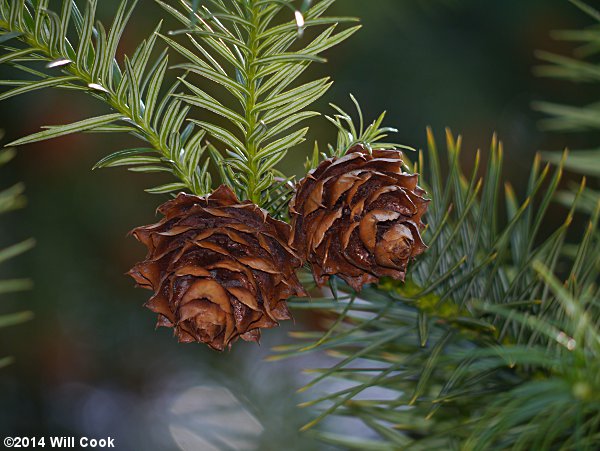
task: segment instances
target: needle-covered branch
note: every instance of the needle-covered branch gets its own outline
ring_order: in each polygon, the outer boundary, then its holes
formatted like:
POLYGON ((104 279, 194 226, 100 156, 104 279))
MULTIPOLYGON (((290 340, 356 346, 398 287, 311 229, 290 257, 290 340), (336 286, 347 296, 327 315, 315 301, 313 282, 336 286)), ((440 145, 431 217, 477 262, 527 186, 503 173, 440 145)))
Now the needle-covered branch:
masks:
POLYGON ((138 1, 125 0, 121 2, 109 31, 95 19, 97 0, 90 0, 82 13, 74 0, 64 0, 60 13, 48 10, 48 0, 34 2, 0 0, 0 27, 3 52, 0 61, 24 73, 25 77, 33 75, 33 81, 9 80, 0 83, 14 88, 0 95, 0 100, 46 88, 57 88, 81 90, 106 103, 114 113, 94 117, 66 125, 48 127, 43 131, 15 141, 11 145, 23 145, 80 132, 122 132, 132 134, 146 143, 144 147, 122 150, 112 154, 99 162, 96 167, 128 166, 133 172, 170 172, 177 181, 147 191, 157 193, 186 190, 196 194, 207 194, 211 188, 210 175, 198 164, 205 150, 203 139, 205 132, 186 122, 189 107, 173 95, 181 84, 179 80, 171 86, 166 86, 165 77, 168 65, 168 57, 165 50, 154 56, 160 23, 147 40, 142 41, 131 57, 125 57, 122 66, 117 61, 117 49, 125 27, 138 1), (46 63, 43 72, 33 69, 41 63, 46 63), (14 42, 18 43, 16 48, 8 45, 14 42))

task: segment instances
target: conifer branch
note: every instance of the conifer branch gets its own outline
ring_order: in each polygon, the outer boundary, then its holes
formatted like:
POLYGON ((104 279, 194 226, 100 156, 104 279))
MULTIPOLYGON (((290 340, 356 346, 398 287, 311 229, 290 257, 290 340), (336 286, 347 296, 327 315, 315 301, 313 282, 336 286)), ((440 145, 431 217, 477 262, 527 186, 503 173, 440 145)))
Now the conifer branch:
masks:
POLYGON ((128 166, 135 172, 168 171, 179 180, 147 191, 155 193, 186 190, 196 194, 205 194, 210 191, 210 176, 198 167, 198 162, 205 149, 202 144, 203 131, 193 132, 193 125, 182 129, 188 109, 171 96, 178 88, 179 82, 173 85, 160 97, 169 58, 163 51, 156 60, 151 59, 160 27, 160 23, 150 37, 140 44, 131 58, 125 57, 125 66, 120 68, 115 58, 119 40, 137 2, 122 1, 108 35, 100 22, 94 27, 96 0, 90 1, 83 15, 74 1, 65 0, 60 15, 48 10, 48 0, 33 3, 22 1, 12 2, 1 0, 0 5, 0 27, 5 41, 19 40, 24 48, 18 49, 3 45, 8 52, 0 60, 24 71, 29 68, 20 64, 35 61, 46 61, 48 71, 63 73, 59 76, 35 72, 39 80, 20 84, 16 88, 3 94, 0 98, 7 98, 45 88, 53 87, 83 90, 107 104, 115 113, 89 119, 65 126, 53 126, 44 131, 16 141, 10 145, 21 145, 82 131, 111 132, 127 132, 146 142, 148 147, 120 151, 100 161, 95 167, 128 166), (76 26, 79 42, 77 46, 71 44, 69 33, 72 24, 76 26))
POLYGON ((60 15, 47 10, 48 0, 12 2, 0 0, 0 25, 2 45, 7 51, 0 61, 37 77, 33 82, 10 80, 5 84, 14 88, 0 95, 4 99, 46 88, 81 89, 108 104, 115 113, 88 119, 65 126, 54 127, 12 143, 20 145, 82 131, 127 132, 146 142, 148 147, 119 151, 100 161, 95 167, 127 166, 134 172, 170 171, 179 181, 149 190, 158 193, 183 190, 202 195, 210 192, 212 183, 208 168, 212 158, 226 184, 235 189, 240 197, 274 209, 273 214, 281 215, 281 194, 289 198, 287 186, 290 179, 276 169, 288 150, 304 141, 309 128, 298 125, 319 113, 304 110, 325 93, 331 84, 328 77, 294 87, 294 82, 312 63, 326 61, 319 55, 351 36, 360 26, 354 26, 335 33, 339 23, 356 20, 344 17, 322 17, 335 0, 322 0, 302 13, 294 7, 294 1, 232 0, 212 0, 198 8, 188 0, 173 0, 179 7, 157 0, 158 4, 186 27, 170 35, 186 35, 192 49, 160 33, 160 25, 120 67, 116 59, 118 43, 137 2, 122 1, 109 32, 94 19, 97 0, 90 0, 83 15, 74 0, 64 0, 60 15), (187 60, 175 67, 184 73, 161 97, 168 62, 166 51, 153 61, 151 56, 158 36, 187 60), (213 97, 191 80, 190 73, 225 88, 233 98, 234 103, 213 97), (215 114, 228 121, 233 127, 223 127, 214 122, 187 117, 192 106, 215 114), (31 69, 27 63, 46 60, 49 71, 59 71, 61 76, 49 75, 31 69), (325 29, 312 40, 303 35, 306 30, 324 25, 325 29), (72 24, 77 28, 78 45, 72 45, 69 37, 72 24), (204 139, 208 136, 226 146, 223 153, 204 139), (19 40, 23 45, 18 48, 8 47, 5 42, 19 40))
MULTIPOLYGON (((0 191, 0 215, 25 207, 26 200, 24 196, 24 185, 20 183, 7 188, 3 187, 0 191)), ((35 243, 31 238, 26 240, 0 249, 0 264, 3 264, 31 249, 35 243)), ((4 279, 0 280, 0 295, 4 296, 31 289, 33 283, 28 279, 20 279, 4 279)), ((31 311, 23 311, 14 313, 0 314, 0 330, 7 327, 20 324, 31 319, 33 315, 31 311)), ((0 168, 13 159, 15 155, 14 149, 5 149, 0 151, 0 168)), ((0 356, 0 369, 12 363, 12 357, 8 357, 0 356)), ((4 132, 0 130, 0 138, 4 137, 4 132)), ((2 243, 3 247, 7 243, 2 243)))
POLYGON ((274 168, 285 156, 288 150, 303 142, 308 131, 306 127, 298 128, 300 123, 319 114, 305 109, 327 91, 332 82, 325 78, 294 87, 294 81, 314 62, 324 61, 320 54, 345 40, 358 30, 357 26, 334 33, 340 22, 349 22, 355 19, 343 17, 322 17, 335 0, 322 0, 307 10, 304 16, 297 11, 293 20, 288 18, 295 9, 293 1, 261 1, 217 0, 206 2, 197 12, 188 1, 179 0, 180 10, 160 0, 159 4, 185 27, 170 34, 186 36, 192 50, 166 35, 162 38, 188 61, 177 66, 225 88, 232 98, 220 101, 208 94, 205 87, 186 80, 184 83, 190 94, 178 96, 182 101, 225 118, 233 127, 222 127, 211 122, 192 120, 200 127, 206 130, 210 136, 225 146, 225 154, 222 158, 214 151, 212 157, 225 166, 222 172, 226 182, 236 190, 241 198, 247 198, 260 205, 270 205, 279 199, 281 186, 276 179, 287 179, 274 168), (312 40, 300 34, 311 27, 328 27, 312 40), (284 18, 283 23, 276 23, 280 17, 284 18))
MULTIPOLYGON (((563 395, 578 383, 586 382, 586 401, 575 401, 567 395, 564 402, 582 402, 587 421, 600 421, 597 399, 588 396, 597 387, 597 343, 600 308, 597 302, 600 241, 597 210, 570 263, 564 256, 565 239, 584 185, 580 187, 563 225, 553 233, 541 235, 546 211, 560 183, 562 165, 552 175, 549 167, 541 168, 539 155, 534 162, 525 199, 520 202, 510 186, 505 188, 507 222, 501 223, 499 192, 502 161, 502 146, 495 137, 490 150, 490 162, 482 177, 479 173, 479 153, 471 175, 460 170, 461 139, 446 133, 448 176, 443 177, 441 157, 432 133, 428 133, 428 165, 421 154, 417 169, 423 174, 432 197, 425 240, 430 249, 414 262, 405 285, 388 280, 357 293, 336 279, 331 286, 333 296, 293 302, 294 308, 324 311, 331 319, 329 332, 293 333, 301 341, 277 348, 274 360, 326 349, 336 360, 335 366, 313 370, 315 377, 304 390, 326 380, 346 381, 342 388, 316 397, 304 405, 320 407, 320 412, 304 429, 312 428, 331 415, 359 419, 379 437, 368 441, 318 431, 321 440, 351 449, 449 449, 454 444, 467 443, 469 449, 495 449, 520 440, 531 449, 546 449, 535 444, 546 438, 541 418, 524 416, 530 402, 556 404, 560 423, 569 425, 553 436, 554 443, 592 443, 596 436, 588 425, 579 429, 581 436, 573 442, 570 431, 578 427, 549 390, 539 390, 531 378, 534 371, 552 371, 547 383, 561 385, 563 395), (568 355, 575 343, 582 344, 576 375, 565 370, 574 363, 568 355), (551 275, 567 264, 571 270, 560 284, 551 275), (385 399, 367 396, 371 388, 385 389, 391 395, 385 399), (529 420, 540 426, 523 433, 521 429, 529 420), (568 354, 560 361, 555 353, 568 354)), ((353 141, 362 127, 350 122, 345 129, 346 141, 353 141)), ((339 120, 345 122, 346 114, 341 112, 339 120)))
MULTIPOLYGON (((583 29, 554 31, 551 35, 554 40, 575 44, 571 54, 561 54, 545 51, 538 51, 536 55, 541 63, 534 69, 537 75, 554 79, 558 82, 576 83, 584 89, 586 85, 598 84, 600 80, 600 66, 596 59, 600 43, 600 35, 598 28, 600 13, 595 7, 579 0, 570 1, 593 21, 592 25, 583 29)), ((598 103, 590 89, 592 100, 574 105, 549 101, 538 101, 533 104, 534 109, 543 113, 544 117, 540 124, 543 129, 561 133, 575 133, 598 130, 600 126, 598 103)), ((570 152, 565 164, 566 168, 577 173, 595 177, 600 176, 600 145, 589 149, 577 149, 570 152)), ((580 209, 589 213, 593 213, 600 198, 600 192, 589 187, 582 196, 580 209)), ((558 198, 564 205, 571 205, 573 201, 573 193, 565 190, 558 198)), ((554 163, 560 160, 560 155, 555 152, 545 152, 544 158, 554 163)))

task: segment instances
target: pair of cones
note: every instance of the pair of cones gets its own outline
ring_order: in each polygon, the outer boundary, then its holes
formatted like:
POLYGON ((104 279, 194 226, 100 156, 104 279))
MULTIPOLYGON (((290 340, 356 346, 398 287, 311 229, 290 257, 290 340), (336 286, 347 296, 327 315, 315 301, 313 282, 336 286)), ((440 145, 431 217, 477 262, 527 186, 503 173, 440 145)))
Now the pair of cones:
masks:
POLYGON ((159 315, 158 326, 173 327, 179 342, 202 342, 217 350, 223 350, 237 340, 259 341, 261 329, 276 327, 280 321, 292 318, 285 302, 289 297, 307 295, 294 272, 306 262, 310 263, 317 284, 321 286, 336 274, 358 292, 366 283, 373 283, 385 276, 404 281, 408 262, 426 249, 420 235, 422 219, 428 205, 424 191, 417 185, 418 175, 403 173, 403 154, 396 150, 375 150, 371 152, 357 144, 342 158, 327 159, 297 184, 295 196, 290 204, 291 225, 277 220, 249 201, 241 202, 229 187, 223 185, 206 198, 183 194, 161 206, 158 211, 165 216, 159 223, 134 229, 133 235, 148 248, 148 256, 129 272, 139 286, 153 290, 154 294, 145 305, 159 315))

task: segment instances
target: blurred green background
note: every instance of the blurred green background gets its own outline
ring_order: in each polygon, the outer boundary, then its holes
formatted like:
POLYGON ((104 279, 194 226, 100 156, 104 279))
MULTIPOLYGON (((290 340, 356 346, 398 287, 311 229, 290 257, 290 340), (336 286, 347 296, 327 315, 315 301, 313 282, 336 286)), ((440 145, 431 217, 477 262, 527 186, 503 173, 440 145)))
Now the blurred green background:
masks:
MULTIPOLYGON (((124 273, 145 254, 143 248, 126 234, 132 228, 155 221, 155 208, 167 198, 145 194, 142 190, 158 181, 151 176, 130 174, 122 170, 90 171, 96 160, 121 147, 129 138, 115 135, 86 134, 22 148, 16 161, 1 171, 2 187, 21 180, 27 184, 28 208, 9 215, 0 226, 0 247, 32 235, 37 241, 36 248, 1 270, 3 277, 31 276, 35 290, 0 300, 0 312, 31 308, 36 318, 28 324, 0 331, 0 355, 13 354, 17 363, 0 371, 0 435, 68 435, 115 438, 117 449, 167 450, 172 449, 324 449, 295 431, 311 413, 294 408, 301 399, 294 391, 306 377, 301 372, 307 361, 265 362, 270 346, 287 342, 286 331, 302 329, 310 316, 264 334, 262 347, 239 342, 230 353, 217 354, 200 345, 178 345, 168 330, 154 331, 155 316, 141 307, 149 292, 138 290, 124 273)), ((591 21, 565 0, 339 0, 331 14, 360 16, 365 28, 348 42, 328 53, 329 64, 313 68, 313 74, 331 74, 336 83, 318 108, 329 113, 328 101, 351 110, 348 93, 355 93, 369 118, 387 109, 387 123, 400 129, 394 140, 418 148, 424 147, 425 127, 430 124, 440 137, 446 125, 464 136, 467 166, 476 148, 486 149, 495 130, 506 144, 506 178, 519 187, 529 171, 534 151, 590 147, 598 137, 591 134, 560 136, 538 131, 539 116, 530 109, 532 100, 581 100, 577 86, 534 77, 535 49, 569 52, 570 47, 550 40, 550 30, 585 26, 591 21)), ((73 93, 44 91, 0 104, 0 124, 10 141, 38 129, 40 125, 67 123, 106 110, 92 99, 73 93)), ((124 51, 130 50, 151 31, 162 12, 149 0, 141 0, 124 42, 124 51)), ((335 140, 335 131, 323 118, 312 121, 312 137, 323 143, 335 140)), ((288 171, 302 174, 302 163, 313 144, 307 143, 287 160, 288 171)), ((100 18, 107 21, 116 10, 117 0, 99 1, 100 18)), ((326 357, 314 357, 311 367, 327 365, 326 357)), ((9 76, 0 68, 0 80, 9 76)))

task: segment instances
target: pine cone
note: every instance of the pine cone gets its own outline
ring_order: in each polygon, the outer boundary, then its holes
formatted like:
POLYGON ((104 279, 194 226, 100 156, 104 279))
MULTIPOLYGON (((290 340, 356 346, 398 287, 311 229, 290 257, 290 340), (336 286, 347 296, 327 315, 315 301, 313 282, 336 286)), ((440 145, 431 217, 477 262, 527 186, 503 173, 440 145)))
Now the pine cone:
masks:
POLYGON ((409 260, 424 252, 426 248, 419 231, 423 228, 422 217, 427 209, 429 201, 424 198, 425 192, 418 185, 418 175, 403 173, 403 154, 396 150, 375 150, 371 153, 361 145, 356 145, 342 158, 327 159, 298 184, 296 194, 290 205, 292 220, 292 233, 291 246, 298 250, 301 257, 311 263, 316 282, 321 286, 333 275, 338 275, 357 291, 365 284, 379 281, 380 277, 387 276, 404 281, 409 260))
POLYGON ((165 216, 159 223, 135 229, 132 234, 149 249, 146 260, 137 264, 129 273, 140 286, 156 292, 145 305, 159 316, 157 326, 173 327, 179 342, 202 342, 217 350, 222 350, 240 337, 245 340, 259 342, 260 329, 276 327, 279 321, 291 318, 285 300, 291 296, 304 296, 305 292, 295 274, 295 269, 302 264, 289 245, 290 227, 249 202, 240 203, 229 187, 222 186, 211 195, 204 198, 183 194, 161 206, 158 211, 165 216))

